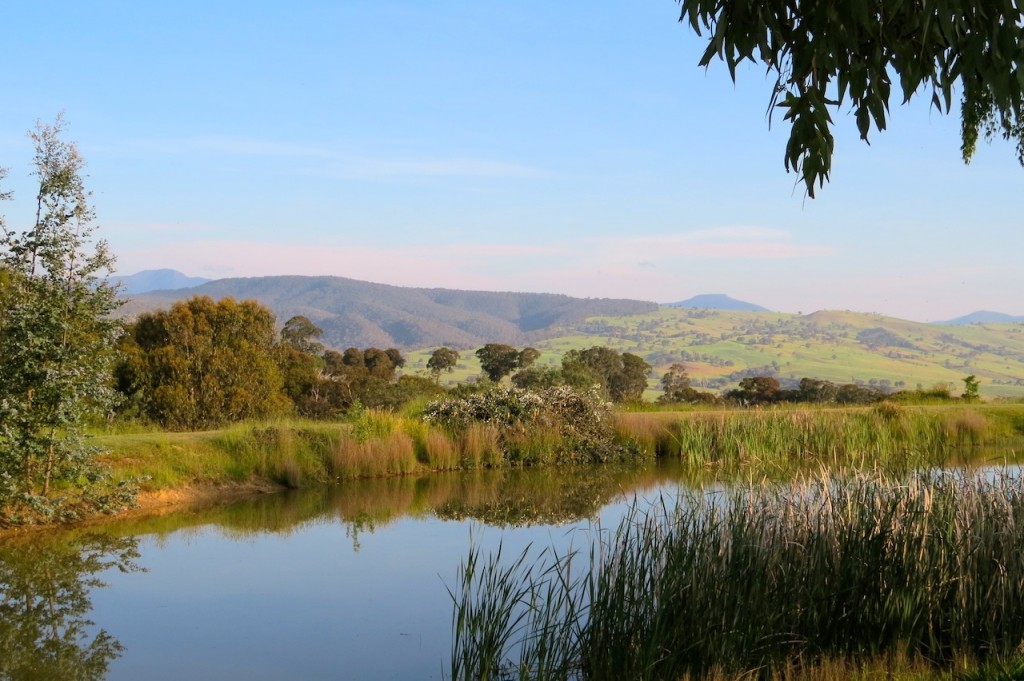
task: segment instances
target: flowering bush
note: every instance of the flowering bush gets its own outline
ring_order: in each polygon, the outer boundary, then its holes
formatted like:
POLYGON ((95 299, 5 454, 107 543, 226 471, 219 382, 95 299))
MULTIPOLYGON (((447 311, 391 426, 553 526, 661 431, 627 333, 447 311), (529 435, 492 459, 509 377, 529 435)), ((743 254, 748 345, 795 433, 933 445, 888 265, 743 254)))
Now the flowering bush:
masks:
POLYGON ((424 421, 439 425, 453 432, 462 432, 474 423, 485 423, 497 428, 500 445, 507 460, 531 463, 553 459, 562 461, 607 460, 620 453, 611 440, 611 404, 603 400, 596 389, 583 391, 567 386, 557 386, 534 391, 503 385, 489 391, 458 398, 449 397, 428 404, 423 415, 424 421), (544 453, 538 452, 538 444, 544 453))

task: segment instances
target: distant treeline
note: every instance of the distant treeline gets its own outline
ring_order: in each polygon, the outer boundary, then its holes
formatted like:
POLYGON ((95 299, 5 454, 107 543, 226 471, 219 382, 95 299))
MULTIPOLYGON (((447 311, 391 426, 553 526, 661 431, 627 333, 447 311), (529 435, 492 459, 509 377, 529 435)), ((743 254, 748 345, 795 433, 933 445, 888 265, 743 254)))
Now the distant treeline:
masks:
MULTIPOLYGON (((460 354, 445 346, 434 351, 428 364, 432 377, 399 374, 406 361, 397 348, 349 348, 341 352, 325 348, 319 341, 323 331, 304 315, 290 318, 278 333, 273 313, 259 302, 199 296, 172 304, 171 309, 141 314, 127 329, 119 344, 120 358, 114 370, 113 383, 121 396, 117 416, 150 422, 172 430, 201 430, 233 422, 292 414, 316 418, 337 417, 356 407, 394 409, 418 399, 426 399, 450 392, 439 385, 439 375, 454 368, 460 354)), ((531 366, 541 353, 532 348, 519 349, 491 342, 476 351, 484 373, 479 380, 452 388, 456 396, 485 391, 508 376, 516 387, 533 390, 562 385, 586 389, 598 386, 602 395, 613 402, 640 401, 651 367, 641 357, 600 347, 566 353, 559 368, 531 366)))
MULTIPOLYGON (((475 351, 483 372, 479 379, 447 389, 440 385, 440 375, 455 368, 460 352, 444 346, 433 351, 427 363, 430 376, 401 374, 406 361, 397 348, 349 348, 340 352, 321 345, 322 330, 304 315, 290 318, 278 332, 273 312, 258 302, 196 297, 172 304, 171 309, 141 314, 120 341, 120 358, 114 370, 113 382, 121 397, 117 411, 118 417, 149 422, 171 430, 195 430, 211 428, 232 422, 293 414, 313 418, 335 418, 357 407, 397 409, 417 400, 425 401, 451 392, 456 398, 486 391, 507 378, 516 388, 537 391, 564 385, 583 391, 596 387, 605 400, 617 403, 640 402, 652 368, 641 356, 600 346, 566 352, 558 366, 535 366, 540 352, 531 347, 521 349, 492 342, 475 351)), ((661 379, 662 403, 723 403, 744 406, 786 402, 869 404, 892 396, 883 387, 858 384, 839 385, 809 377, 783 386, 776 377, 754 370, 738 373, 739 387, 719 395, 695 389, 683 364, 673 364, 661 379)), ((917 397, 950 398, 949 388, 913 393, 917 397)), ((768 374, 774 367, 761 367, 768 374)))

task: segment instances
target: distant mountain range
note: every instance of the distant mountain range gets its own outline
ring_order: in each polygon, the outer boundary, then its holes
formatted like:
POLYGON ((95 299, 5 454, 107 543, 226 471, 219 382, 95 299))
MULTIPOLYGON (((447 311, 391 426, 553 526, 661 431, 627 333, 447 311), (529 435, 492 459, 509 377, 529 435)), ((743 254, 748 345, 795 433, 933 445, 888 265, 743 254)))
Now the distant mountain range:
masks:
POLYGON ((1024 322, 1024 316, 1015 316, 999 312, 987 311, 977 311, 954 319, 935 323, 940 324, 959 325, 980 324, 1016 323, 1024 322))
POLYGON ((668 307, 683 308, 699 308, 732 311, 765 312, 769 311, 767 308, 751 303, 735 299, 725 294, 701 294, 682 301, 664 304, 668 307))
POLYGON ((536 338, 550 336, 553 328, 597 316, 620 316, 656 312, 657 303, 636 300, 576 298, 552 294, 488 292, 400 287, 336 277, 275 276, 271 277, 220 279, 190 287, 131 294, 120 312, 128 316, 169 306, 175 301, 198 295, 258 300, 273 311, 279 324, 296 315, 306 316, 324 331, 323 342, 334 347, 383 347, 418 348, 442 345, 460 349, 474 347, 490 342, 524 344, 536 338))
POLYGON ((188 276, 178 271, 171 269, 159 269, 155 270, 146 270, 130 275, 122 276, 116 275, 110 277, 111 283, 119 283, 123 294, 129 295, 161 290, 172 290, 197 286, 212 280, 205 278, 188 276))
MULTIPOLYGON (((143 274, 163 289, 127 295, 121 313, 130 316, 198 295, 258 300, 272 309, 280 325, 294 315, 305 315, 324 330, 324 342, 334 348, 398 347, 409 354, 409 371, 426 373, 427 348, 445 345, 462 351, 493 342, 535 346, 551 364, 568 349, 599 345, 636 353, 656 368, 650 380, 656 384, 660 370, 681 361, 699 387, 719 388, 736 384, 743 376, 769 374, 791 383, 806 375, 838 382, 860 381, 892 389, 946 383, 956 390, 965 375, 977 375, 984 396, 1024 397, 1024 335, 1018 325, 1024 318, 983 311, 941 323, 921 323, 864 313, 823 310, 808 315, 767 313, 763 307, 718 294, 702 295, 667 305, 624 299, 589 299, 551 294, 510 293, 398 287, 337 277, 287 276, 214 280, 184 288, 167 288, 192 280, 179 272, 143 274)), ((480 373, 476 358, 467 353, 459 368, 461 379, 480 373)))

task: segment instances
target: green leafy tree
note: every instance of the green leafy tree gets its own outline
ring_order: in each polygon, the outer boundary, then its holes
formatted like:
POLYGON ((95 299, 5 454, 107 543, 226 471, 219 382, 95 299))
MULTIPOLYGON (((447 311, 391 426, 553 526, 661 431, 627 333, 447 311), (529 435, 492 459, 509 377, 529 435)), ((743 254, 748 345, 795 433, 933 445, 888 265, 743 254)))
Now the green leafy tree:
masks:
POLYGON ((828 381, 807 377, 800 379, 798 394, 798 400, 805 402, 827 403, 835 401, 838 393, 838 387, 834 384, 828 381))
POLYGON ((84 161, 75 145, 62 141, 63 122, 60 116, 53 125, 39 124, 28 134, 35 147, 35 176, 38 181, 34 221, 23 231, 12 230, 0 219, 0 415, 0 518, 23 519, 35 514, 68 516, 79 510, 130 501, 127 495, 119 501, 101 491, 105 478, 95 460, 97 449, 88 445, 82 430, 87 420, 106 415, 115 398, 109 380, 115 343, 121 328, 111 315, 118 306, 115 289, 106 280, 114 262, 105 242, 95 240, 94 212, 83 179, 84 161))
POLYGON ((676 363, 670 366, 669 370, 662 376, 661 383, 664 394, 658 401, 671 402, 678 402, 683 401, 682 397, 687 390, 692 390, 690 377, 684 365, 676 363))
POLYGON ((387 351, 376 348, 368 348, 363 353, 363 363, 370 376, 390 381, 395 375, 397 367, 394 360, 394 356, 387 351))
POLYGON ((565 384, 561 369, 554 367, 539 367, 533 366, 518 371, 511 376, 511 381, 514 386, 527 390, 539 390, 565 384))
POLYGON ((282 344, 304 353, 315 355, 322 353, 324 349, 322 344, 315 340, 323 336, 323 330, 317 326, 305 316, 297 315, 286 321, 280 333, 282 344))
POLYGON ((739 387, 726 393, 726 397, 747 405, 767 404, 778 400, 780 391, 780 383, 776 378, 769 376, 755 376, 743 378, 739 383, 739 387))
POLYGON ((319 383, 322 379, 325 362, 319 355, 323 352, 323 345, 313 339, 322 337, 323 331, 304 316, 295 316, 286 321, 280 333, 280 342, 274 352, 275 361, 282 374, 284 391, 299 413, 304 416, 315 416, 321 413, 321 393, 317 389, 319 383))
POLYGON ((441 347, 434 350, 431 354, 426 364, 427 368, 434 377, 435 382, 438 381, 441 373, 446 372, 451 373, 454 369, 460 357, 458 352, 448 347, 441 347))
POLYGON ((975 375, 970 375, 962 379, 965 385, 961 398, 965 401, 972 402, 979 400, 979 389, 980 385, 978 380, 975 375))
POLYGON ((622 353, 621 359, 622 363, 621 369, 610 377, 608 388, 611 400, 619 403, 628 402, 638 402, 642 400, 643 393, 647 386, 647 377, 652 368, 647 362, 640 357, 631 353, 622 353))
POLYGON ((541 352, 532 347, 527 347, 520 351, 519 350, 517 365, 517 369, 526 369, 531 367, 541 355, 541 352))
POLYGON ((871 129, 884 130, 893 87, 904 104, 922 92, 938 112, 949 113, 955 88, 961 94, 962 156, 969 163, 980 135, 1015 140, 1019 161, 1024 163, 1024 15, 1020 0, 953 0, 892 2, 885 0, 851 0, 833 3, 802 0, 770 0, 754 3, 731 0, 682 0, 680 21, 688 23, 699 34, 707 30, 708 44, 699 64, 706 66, 717 57, 725 62, 734 81, 736 68, 743 60, 762 63, 776 78, 768 109, 780 109, 791 130, 785 153, 785 167, 800 175, 810 196, 829 178, 833 148, 832 113, 850 105, 861 138, 867 141, 871 129))
POLYGON ((519 359, 520 353, 513 347, 505 344, 489 343, 478 349, 475 354, 479 358, 482 370, 490 380, 496 383, 516 369, 519 365, 519 359))
POLYGON ((562 377, 566 384, 581 389, 587 388, 597 385, 613 402, 639 401, 646 386, 646 378, 651 369, 650 365, 639 356, 628 353, 621 353, 611 348, 600 346, 594 346, 582 351, 572 350, 563 355, 562 364, 562 377))
POLYGON ((270 310, 255 301, 238 302, 229 297, 215 302, 204 295, 176 303, 168 310, 141 315, 130 330, 125 359, 117 370, 118 385, 140 408, 142 414, 165 427, 173 429, 201 429, 250 418, 262 418, 288 411, 289 403, 283 392, 283 377, 274 356, 275 344, 274 318, 270 310))
POLYGON ((711 393, 698 391, 692 387, 690 378, 684 365, 676 363, 670 366, 669 370, 662 376, 661 383, 664 393, 657 400, 662 403, 713 403, 718 399, 711 393))

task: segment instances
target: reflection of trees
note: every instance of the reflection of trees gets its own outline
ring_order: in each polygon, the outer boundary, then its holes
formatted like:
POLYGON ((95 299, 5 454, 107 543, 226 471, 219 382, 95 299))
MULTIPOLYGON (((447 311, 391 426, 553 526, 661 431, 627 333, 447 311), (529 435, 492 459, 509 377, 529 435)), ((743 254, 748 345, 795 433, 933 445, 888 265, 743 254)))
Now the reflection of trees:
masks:
POLYGON ((87 680, 104 678, 110 662, 118 657, 123 649, 118 641, 102 629, 94 633, 93 623, 87 617, 92 607, 90 590, 104 585, 96 574, 112 567, 125 571, 139 569, 134 561, 138 556, 136 539, 116 538, 97 535, 70 537, 29 536, 11 538, 0 543, 0 680, 87 680))
POLYGON ((286 534, 308 524, 330 522, 333 515, 345 528, 346 534, 358 551, 361 536, 404 517, 435 517, 445 520, 475 519, 493 525, 562 524, 594 516, 601 507, 621 495, 629 496, 664 482, 680 479, 677 460, 637 465, 607 464, 572 467, 502 468, 347 481, 337 485, 273 494, 165 515, 136 518, 118 523, 118 534, 153 534, 158 536, 216 526, 222 533, 235 538, 262 533, 286 534))
POLYGON ((515 526, 543 524, 558 525, 594 517, 600 509, 622 494, 636 490, 650 480, 651 471, 642 467, 630 466, 600 465, 575 468, 548 468, 533 470, 508 470, 490 480, 476 480, 472 487, 452 495, 434 507, 435 516, 447 520, 462 520, 470 518, 492 525, 515 526))

